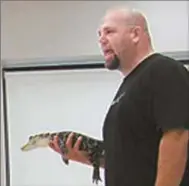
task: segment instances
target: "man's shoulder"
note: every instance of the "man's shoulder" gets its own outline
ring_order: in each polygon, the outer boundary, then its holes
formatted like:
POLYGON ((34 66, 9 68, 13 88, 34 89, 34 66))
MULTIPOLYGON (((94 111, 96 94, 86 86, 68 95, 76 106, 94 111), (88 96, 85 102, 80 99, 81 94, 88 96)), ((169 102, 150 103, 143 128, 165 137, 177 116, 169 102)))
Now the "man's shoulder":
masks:
POLYGON ((177 60, 171 57, 164 55, 160 53, 155 53, 154 56, 151 57, 152 65, 152 66, 161 67, 166 67, 164 68, 169 67, 179 67, 183 66, 183 64, 177 60))
POLYGON ((152 56, 151 60, 151 64, 148 66, 152 69, 152 73, 156 74, 157 72, 157 74, 172 73, 181 73, 188 74, 188 70, 184 67, 184 64, 177 60, 168 56, 158 53, 153 56, 152 56))
POLYGON ((150 80, 150 84, 154 86, 156 86, 156 84, 158 84, 157 86, 167 86, 168 89, 169 85, 170 84, 174 84, 174 86, 178 86, 180 84, 189 86, 189 73, 187 69, 184 65, 183 63, 168 56, 162 55, 163 54, 159 54, 153 57, 155 58, 151 61, 151 63, 150 68, 149 68, 150 80))

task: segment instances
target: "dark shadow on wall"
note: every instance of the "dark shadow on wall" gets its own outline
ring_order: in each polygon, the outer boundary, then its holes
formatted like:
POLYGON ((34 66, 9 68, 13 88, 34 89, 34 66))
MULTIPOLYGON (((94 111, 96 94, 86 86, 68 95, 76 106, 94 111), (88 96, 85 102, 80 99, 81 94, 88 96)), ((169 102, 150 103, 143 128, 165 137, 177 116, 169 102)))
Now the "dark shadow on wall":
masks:
POLYGON ((3 69, 2 74, 2 79, 3 97, 2 95, 3 99, 3 105, 4 113, 3 111, 4 117, 3 115, 4 119, 4 142, 5 158, 5 172, 6 178, 5 176, 6 186, 10 186, 10 161, 9 156, 10 158, 9 153, 9 137, 8 124, 7 109, 7 105, 6 90, 6 86, 5 73, 3 69))

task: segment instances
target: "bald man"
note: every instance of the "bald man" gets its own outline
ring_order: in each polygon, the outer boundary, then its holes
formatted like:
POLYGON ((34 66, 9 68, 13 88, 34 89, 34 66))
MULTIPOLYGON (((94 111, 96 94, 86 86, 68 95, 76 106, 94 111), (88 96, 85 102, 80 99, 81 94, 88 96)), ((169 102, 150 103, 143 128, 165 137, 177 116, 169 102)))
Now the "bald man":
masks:
MULTIPOLYGON (((189 186, 188 151, 189 106, 189 79, 188 72, 182 64, 169 57, 164 56, 154 51, 151 43, 151 39, 146 19, 144 15, 136 10, 119 8, 119 9, 108 10, 99 29, 99 41, 105 60, 105 67, 110 70, 118 70, 124 75, 122 83, 113 101, 105 119, 103 129, 103 135, 105 147, 105 163, 102 162, 105 172, 105 186, 189 186)), ((78 149, 82 139, 78 139, 73 149, 71 146, 72 135, 70 135, 67 144, 69 151, 68 156, 71 160, 87 164, 90 164, 81 154, 78 149)), ((60 153, 57 144, 57 138, 50 144, 53 149, 60 153)))

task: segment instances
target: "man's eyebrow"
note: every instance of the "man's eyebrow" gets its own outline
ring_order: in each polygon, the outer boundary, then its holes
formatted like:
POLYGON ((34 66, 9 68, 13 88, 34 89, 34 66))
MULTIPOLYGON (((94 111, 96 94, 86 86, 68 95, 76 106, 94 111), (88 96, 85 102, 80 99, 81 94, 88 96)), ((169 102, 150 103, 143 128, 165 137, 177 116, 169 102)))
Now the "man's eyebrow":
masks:
POLYGON ((103 29, 104 30, 112 29, 114 27, 108 26, 104 26, 103 29))
POLYGON ((102 31, 105 31, 110 30, 115 28, 111 26, 101 26, 98 30, 97 28, 97 33, 100 37, 102 31))
POLYGON ((110 26, 104 26, 100 28, 99 27, 98 32, 109 30, 114 28, 110 26))

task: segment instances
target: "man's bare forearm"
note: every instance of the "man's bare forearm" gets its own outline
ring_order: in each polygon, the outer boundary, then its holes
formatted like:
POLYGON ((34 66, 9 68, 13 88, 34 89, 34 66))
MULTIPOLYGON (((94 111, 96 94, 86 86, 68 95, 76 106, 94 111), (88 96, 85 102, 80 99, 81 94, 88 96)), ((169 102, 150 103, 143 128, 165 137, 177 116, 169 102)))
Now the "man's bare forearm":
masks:
POLYGON ((156 181, 155 186, 179 186, 183 176, 187 159, 188 145, 188 132, 184 131, 172 131, 165 134, 162 139, 159 148, 159 152, 158 165, 156 181))

